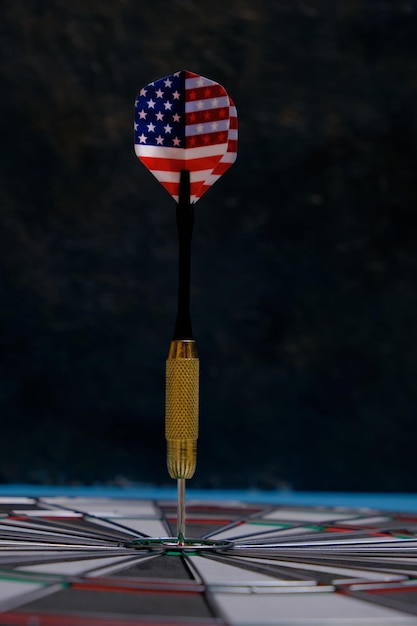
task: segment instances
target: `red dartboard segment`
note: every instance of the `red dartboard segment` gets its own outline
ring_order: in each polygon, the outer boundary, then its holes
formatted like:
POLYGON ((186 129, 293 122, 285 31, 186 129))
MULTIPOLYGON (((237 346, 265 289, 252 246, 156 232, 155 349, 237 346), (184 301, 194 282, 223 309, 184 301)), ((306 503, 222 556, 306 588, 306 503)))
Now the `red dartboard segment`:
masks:
POLYGON ((220 84, 187 70, 182 70, 145 86, 140 90, 135 103, 135 152, 138 157, 177 202, 178 198, 180 173, 185 169, 190 172, 190 190, 191 202, 196 202, 236 159, 237 139, 237 118, 235 106, 225 90, 220 84))

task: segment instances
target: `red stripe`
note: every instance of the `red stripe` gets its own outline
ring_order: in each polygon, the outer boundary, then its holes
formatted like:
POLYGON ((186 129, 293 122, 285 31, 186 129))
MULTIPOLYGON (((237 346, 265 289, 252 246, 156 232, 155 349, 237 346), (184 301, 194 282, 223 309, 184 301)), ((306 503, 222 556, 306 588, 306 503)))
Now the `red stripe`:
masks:
POLYGON ((185 120, 186 125, 211 122, 214 121, 220 121, 228 119, 229 115, 229 107, 222 107, 186 113, 185 120))
MULTIPOLYGON (((127 581, 119 578, 107 577, 100 577, 98 584, 103 587, 108 585, 113 588, 126 587, 145 590, 149 588, 162 588, 167 587, 172 588, 173 584, 172 580, 152 579, 128 579, 127 581)), ((193 580, 175 580, 175 588, 193 591, 194 593, 204 591, 203 585, 193 580)), ((84 579, 77 584, 89 585, 88 581, 84 579)), ((92 584, 96 586, 97 582, 92 580, 92 584)))
POLYGON ((172 159, 156 159, 160 162, 155 162, 151 168, 147 163, 147 157, 139 157, 140 161, 152 172, 157 171, 164 171, 169 172, 180 173, 182 169, 185 169, 185 163, 183 159, 174 160, 172 159))
POLYGON ((215 169, 214 167, 213 174, 215 176, 220 176, 224 174, 229 168, 234 163, 230 163, 222 162, 224 163, 219 163, 217 167, 215 169))
POLYGON ((85 591, 111 592, 128 593, 151 593, 173 595, 200 595, 201 590, 188 589, 168 588, 154 587, 156 588, 146 587, 139 588, 124 586, 116 586, 94 583, 72 583, 70 588, 85 591))
MULTIPOLYGON (((179 192, 179 182, 164 182, 160 181, 161 185, 167 190, 170 195, 177 196, 179 192)), ((190 188, 190 196, 196 196, 201 197, 198 193, 203 183, 200 180, 199 182, 191 183, 190 188)))
POLYGON ((417 516, 398 515, 396 515, 395 518, 396 521, 402 521, 413 522, 417 522, 417 516))
POLYGON ((384 594, 401 593, 416 592, 417 590, 417 586, 404 586, 402 587, 392 588, 372 589, 366 590, 367 595, 368 594, 384 594))
POLYGON ((192 88, 188 87, 185 92, 186 98, 186 102, 190 102, 195 101, 206 99, 210 99, 218 97, 223 97, 227 95, 225 90, 219 83, 215 83, 210 85, 199 87, 192 88))
POLYGON ((186 137, 186 148, 194 148, 201 147, 210 146, 227 143, 228 139, 228 131, 221 131, 217 132, 205 132, 201 134, 196 134, 186 137))
MULTIPOLYGON (((181 171, 184 167, 185 163, 183 153, 181 158, 177 160, 163 158, 144 156, 140 156, 139 158, 149 170, 170 171, 181 171), (172 163, 178 164, 178 167, 173 168, 172 163)), ((216 155, 212 156, 204 157, 193 159, 187 159, 186 164, 188 170, 193 171, 211 169, 215 167, 222 155, 216 155)))
POLYGON ((178 196, 179 192, 179 182, 172 183, 168 183, 160 181, 161 184, 171 196, 178 196))
MULTIPOLYGON (((186 521, 187 524, 204 524, 223 525, 227 525, 233 522, 235 520, 225 519, 193 519, 187 518, 186 521)), ((170 517, 166 520, 171 523, 175 523, 177 521, 177 517, 170 517)))
MULTIPOLYGON (((103 616, 97 617, 86 615, 65 615, 61 613, 43 613, 24 610, 17 612, 9 612, 1 614, 1 623, 10 626, 27 626, 33 622, 38 626, 176 626, 184 626, 184 619, 171 617, 165 619, 159 616, 147 618, 146 616, 128 617, 123 616, 110 618, 103 616)), ((200 620, 196 618, 191 621, 190 618, 187 618, 187 626, 217 626, 221 626, 225 623, 217 619, 210 621, 206 619, 200 620)))
POLYGON ((233 152, 237 153, 237 140, 233 139, 231 139, 228 141, 228 145, 227 152, 233 152))

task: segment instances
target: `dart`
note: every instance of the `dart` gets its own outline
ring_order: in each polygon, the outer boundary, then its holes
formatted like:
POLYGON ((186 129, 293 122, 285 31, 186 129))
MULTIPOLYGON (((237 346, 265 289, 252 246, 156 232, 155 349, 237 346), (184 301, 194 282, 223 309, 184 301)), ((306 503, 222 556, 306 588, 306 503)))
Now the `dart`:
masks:
POLYGON ((178 544, 183 545, 185 538, 185 481, 193 476, 196 468, 197 450, 199 398, 199 361, 196 343, 193 335, 190 311, 190 287, 191 245, 195 204, 235 161, 237 154, 237 113, 233 102, 223 87, 218 83, 187 70, 183 70, 148 84, 140 90, 135 102, 134 134, 136 155, 172 197, 176 203, 176 216, 178 235, 178 303, 176 321, 166 363, 165 432, 167 443, 167 466, 170 477, 177 480, 177 528, 178 544))

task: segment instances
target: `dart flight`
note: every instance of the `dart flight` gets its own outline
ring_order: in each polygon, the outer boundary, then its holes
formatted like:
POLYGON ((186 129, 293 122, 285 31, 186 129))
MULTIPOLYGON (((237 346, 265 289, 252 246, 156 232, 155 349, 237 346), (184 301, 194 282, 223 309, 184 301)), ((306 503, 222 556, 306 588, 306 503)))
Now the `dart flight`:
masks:
POLYGON ((190 202, 195 203, 234 162, 237 155, 237 117, 235 105, 224 88, 216 82, 187 70, 182 70, 171 75, 148 84, 139 91, 135 104, 135 153, 142 162, 160 182, 172 197, 178 203, 180 174, 182 170, 188 170, 190 174, 190 202))

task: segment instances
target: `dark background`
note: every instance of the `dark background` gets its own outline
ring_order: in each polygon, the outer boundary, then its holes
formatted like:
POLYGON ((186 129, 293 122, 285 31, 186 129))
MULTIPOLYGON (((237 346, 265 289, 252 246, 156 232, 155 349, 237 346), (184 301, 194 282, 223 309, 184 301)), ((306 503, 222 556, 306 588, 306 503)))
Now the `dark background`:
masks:
POLYGON ((197 205, 193 250, 192 316, 201 359, 201 427, 198 469, 191 486, 415 491, 417 296, 416 208, 417 2, 413 0, 226 0, 2 0, 0 244, 0 481, 66 484, 171 484, 165 468, 164 413, 164 363, 174 323, 176 302, 176 235, 174 202, 133 155, 133 104, 139 87, 180 69, 189 69, 222 83, 238 105, 240 138, 238 161, 197 205))

